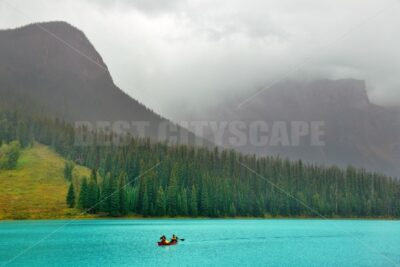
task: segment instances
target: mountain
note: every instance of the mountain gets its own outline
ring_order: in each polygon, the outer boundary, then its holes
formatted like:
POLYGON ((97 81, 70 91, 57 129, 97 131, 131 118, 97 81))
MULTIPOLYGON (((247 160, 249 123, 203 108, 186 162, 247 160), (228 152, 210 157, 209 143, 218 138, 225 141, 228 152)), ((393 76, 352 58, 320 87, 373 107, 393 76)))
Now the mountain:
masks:
MULTIPOLYGON (((284 122, 290 139, 292 132, 291 123, 299 121, 307 124, 310 133, 312 123, 322 123, 320 128, 323 132, 321 138, 324 145, 313 146, 310 142, 310 134, 300 137, 300 144, 278 145, 269 143, 264 146, 258 146, 248 143, 241 146, 233 146, 228 142, 232 134, 225 134, 223 144, 228 147, 233 147, 244 153, 254 153, 258 155, 278 155, 292 159, 301 159, 308 162, 334 164, 344 167, 350 164, 372 171, 377 171, 396 176, 400 176, 400 114, 398 109, 388 108, 371 103, 368 97, 364 81, 352 79, 330 80, 325 79, 310 82, 284 81, 259 94, 256 98, 239 108, 232 104, 227 104, 209 116, 220 121, 244 121, 248 127, 253 121, 264 121, 269 125, 269 138, 275 122, 284 122)), ((208 138, 212 138, 211 133, 208 138)))
MULTIPOLYGON (((176 125, 152 111, 125 93, 115 85, 105 63, 83 32, 64 22, 49 22, 33 24, 15 29, 0 31, 0 102, 22 104, 26 108, 30 106, 39 107, 43 112, 72 122, 81 121, 100 122, 104 121, 113 122, 149 122, 145 135, 154 140, 166 140, 165 133, 159 130, 160 125, 172 127, 171 134, 175 135, 175 128, 188 138, 177 138, 182 143, 204 142, 189 131, 176 125)), ((383 107, 370 102, 363 81, 351 79, 342 80, 322 80, 310 82, 286 81, 276 84, 239 109, 235 104, 229 103, 212 110, 205 119, 212 121, 244 121, 248 126, 255 121, 265 121, 271 128, 275 122, 285 122, 288 129, 293 121, 305 122, 308 126, 315 122, 323 122, 323 146, 311 146, 309 138, 303 136, 299 145, 273 145, 257 146, 250 143, 238 146, 230 144, 229 139, 233 134, 226 131, 221 145, 234 148, 245 153, 261 155, 277 155, 316 163, 335 164, 342 166, 350 164, 372 171, 377 171, 396 176, 400 174, 400 128, 399 109, 383 107)), ((211 145, 215 140, 209 135, 204 135, 211 141, 204 144, 211 145)), ((133 126, 129 131, 134 135, 140 135, 133 126)))
MULTIPOLYGON (((17 95, 17 99, 23 98, 28 99, 47 113, 71 122, 82 121, 96 122, 101 121, 115 122, 122 121, 129 123, 134 122, 149 122, 145 135, 155 140, 165 140, 164 135, 159 135, 159 125, 165 125, 176 128, 177 126, 149 109, 125 93, 115 85, 104 61, 82 31, 64 22, 49 22, 47 23, 37 23, 15 29, 0 31, 0 95, 4 96, 12 94, 17 95)), ((193 142, 198 138, 183 128, 177 127, 180 131, 188 136, 188 142, 193 142)), ((135 127, 131 127, 130 131, 135 135, 139 134, 135 127)))

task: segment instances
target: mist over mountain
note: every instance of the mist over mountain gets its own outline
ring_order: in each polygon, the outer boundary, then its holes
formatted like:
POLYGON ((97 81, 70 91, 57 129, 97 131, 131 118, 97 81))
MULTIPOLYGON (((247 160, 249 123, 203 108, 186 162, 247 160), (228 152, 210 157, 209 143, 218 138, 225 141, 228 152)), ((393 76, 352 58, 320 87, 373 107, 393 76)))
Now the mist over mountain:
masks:
MULTIPOLYGON (((397 176, 400 172, 400 123, 398 107, 388 108, 371 103, 367 94, 364 81, 352 79, 301 81, 288 80, 276 84, 239 108, 238 101, 231 96, 229 101, 212 109, 205 108, 202 114, 195 116, 182 107, 182 112, 188 121, 199 120, 222 122, 242 121, 248 125, 258 121, 266 122, 270 127, 276 122, 284 122, 288 125, 298 121, 308 123, 323 122, 323 146, 314 146, 310 144, 309 136, 302 137, 298 145, 269 145, 256 146, 248 142, 244 145, 234 146, 229 142, 233 132, 225 131, 220 145, 238 150, 245 153, 260 155, 275 155, 317 163, 334 164, 342 166, 352 165, 397 176)), ((105 63, 82 31, 64 22, 50 22, 30 25, 16 29, 0 31, 0 90, 3 100, 11 95, 26 99, 34 105, 41 107, 45 112, 68 121, 150 122, 150 126, 146 130, 146 136, 156 140, 160 138, 159 124, 164 123, 174 128, 174 124, 154 112, 125 93, 115 85, 105 63)), ((177 128, 189 136, 188 141, 177 138, 182 142, 192 143, 199 139, 193 134, 183 128, 177 128)), ((203 135, 212 143, 216 142, 211 129, 203 135)))
MULTIPOLYGON (((399 176, 400 170, 400 113, 398 108, 388 108, 371 103, 367 94, 364 81, 352 79, 330 80, 326 79, 309 82, 288 80, 277 84, 262 93, 241 107, 237 107, 237 102, 218 107, 208 115, 210 119, 215 119, 219 121, 243 121, 248 125, 256 121, 267 122, 269 127, 267 134, 271 137, 271 128, 275 122, 285 122, 288 129, 288 135, 291 136, 290 124, 294 122, 302 122, 309 126, 314 122, 322 123, 322 140, 325 145, 313 146, 310 142, 309 133, 301 137, 299 145, 269 144, 260 146, 254 145, 248 142, 241 146, 232 146, 228 140, 234 135, 227 130, 223 140, 223 146, 234 147, 242 152, 260 155, 279 155, 293 159, 301 159, 305 161, 326 164, 335 164, 344 167, 350 164, 373 171, 385 172, 392 175, 399 176)), ((207 138, 214 139, 212 131, 207 134, 207 138)), ((311 131, 311 126, 307 131, 311 131)))
MULTIPOLYGON (((20 28, 0 31, 0 93, 12 92, 29 99, 51 115, 64 119, 70 122, 83 121, 95 122, 104 121, 113 123, 119 121, 130 122, 148 122, 150 126, 146 126, 146 136, 155 139, 160 139, 158 128, 161 123, 174 128, 174 124, 157 114, 125 93, 115 85, 105 63, 83 32, 65 22, 49 22, 28 25, 20 28)), ((197 137, 178 126, 178 129, 187 134, 189 142, 193 142, 197 137)), ((132 127, 133 134, 137 134, 132 127)))

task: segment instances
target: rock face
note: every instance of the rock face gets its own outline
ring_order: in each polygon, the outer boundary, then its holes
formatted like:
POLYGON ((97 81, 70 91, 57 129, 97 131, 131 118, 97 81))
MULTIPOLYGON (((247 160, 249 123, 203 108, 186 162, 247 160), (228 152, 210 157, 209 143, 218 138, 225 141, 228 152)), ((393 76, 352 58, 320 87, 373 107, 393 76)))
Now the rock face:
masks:
MULTIPOLYGON (((254 153, 260 155, 279 155, 293 159, 300 159, 310 162, 329 164, 337 164, 344 167, 350 164, 370 170, 382 172, 392 175, 399 176, 400 172, 400 133, 399 114, 398 110, 382 107, 371 103, 368 97, 364 81, 349 79, 341 80, 321 80, 310 82, 287 81, 277 84, 268 90, 260 94, 253 100, 240 109, 232 108, 232 112, 220 113, 214 113, 210 117, 233 121, 234 120, 245 121, 247 125, 254 121, 266 121, 270 127, 275 121, 285 121, 289 126, 292 121, 308 122, 309 126, 313 122, 323 122, 323 136, 324 146, 312 146, 306 136, 302 138, 299 146, 270 145, 259 147, 248 143, 244 146, 234 147, 245 153, 254 153)), ((224 138, 224 145, 229 146, 229 133, 224 138)))
MULTIPOLYGON (((140 103, 126 94, 115 85, 105 63, 84 34, 76 28, 64 22, 50 22, 30 25, 16 29, 0 31, 0 94, 4 95, 11 92, 29 99, 50 114, 67 120, 71 122, 80 121, 107 121, 111 122, 122 121, 130 122, 135 121, 142 121, 149 122, 150 126, 146 128, 146 136, 157 140, 161 137, 157 129, 161 122, 173 126, 169 121, 150 110, 140 103)), ((178 128, 188 135, 188 142, 192 142, 196 137, 182 128, 178 128)))

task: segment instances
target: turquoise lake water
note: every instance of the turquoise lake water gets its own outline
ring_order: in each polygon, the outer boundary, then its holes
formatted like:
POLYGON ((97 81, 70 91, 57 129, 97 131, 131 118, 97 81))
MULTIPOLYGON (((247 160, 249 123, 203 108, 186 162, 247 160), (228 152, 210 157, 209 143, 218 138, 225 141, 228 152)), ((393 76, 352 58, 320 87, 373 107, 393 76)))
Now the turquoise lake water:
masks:
POLYGON ((164 266, 319 266, 400 266, 400 221, 328 220, 189 220, 169 219, 167 220, 90 220, 66 221, 32 221, 0 222, 0 266, 164 266), (162 234, 169 236, 174 233, 185 240, 175 246, 165 247, 157 247, 156 242, 162 234))

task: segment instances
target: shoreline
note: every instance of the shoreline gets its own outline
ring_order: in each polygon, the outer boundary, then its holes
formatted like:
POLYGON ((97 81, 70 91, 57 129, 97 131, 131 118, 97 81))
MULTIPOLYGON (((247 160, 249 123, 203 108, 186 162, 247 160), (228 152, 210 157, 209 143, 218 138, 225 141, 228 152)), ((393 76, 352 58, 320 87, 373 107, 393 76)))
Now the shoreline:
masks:
POLYGON ((171 217, 167 216, 161 217, 152 217, 137 215, 119 217, 99 216, 95 216, 77 216, 71 216, 48 218, 45 217, 41 218, 32 218, 4 219, 0 219, 0 223, 4 222, 29 221, 44 221, 48 220, 57 221, 68 220, 72 221, 77 220, 325 220, 329 221, 340 220, 354 220, 377 221, 400 221, 400 218, 392 217, 334 217, 324 218, 309 216, 304 216, 291 217, 279 216, 271 217, 273 216, 257 217, 197 217, 179 216, 171 217))

